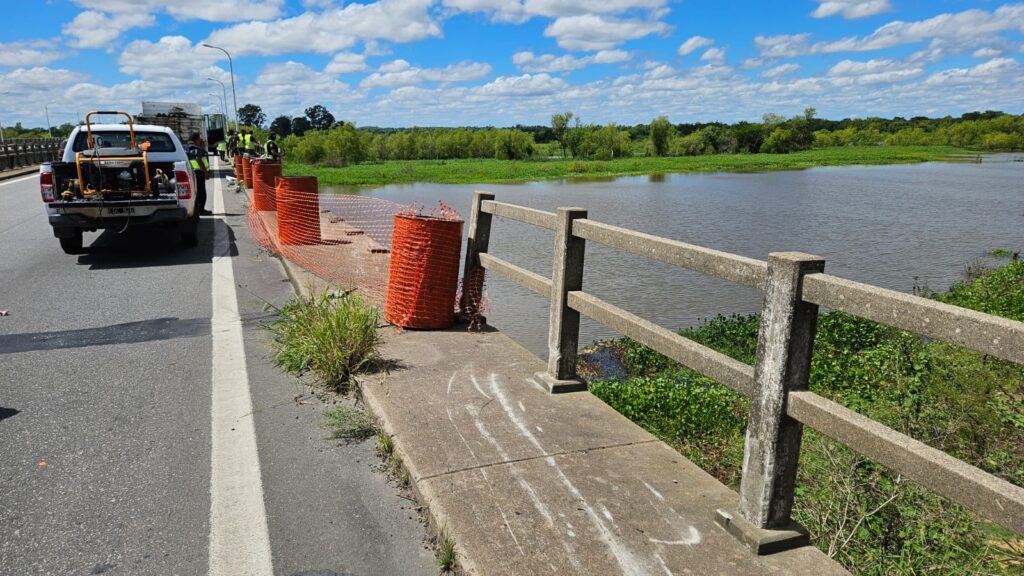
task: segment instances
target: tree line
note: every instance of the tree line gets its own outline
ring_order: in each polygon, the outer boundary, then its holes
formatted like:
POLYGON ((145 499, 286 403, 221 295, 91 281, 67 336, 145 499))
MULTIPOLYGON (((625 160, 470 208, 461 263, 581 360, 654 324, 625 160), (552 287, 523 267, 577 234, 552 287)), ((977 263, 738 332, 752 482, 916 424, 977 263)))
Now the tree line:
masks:
MULTIPOLYGON (((337 120, 327 108, 318 104, 305 109, 305 116, 277 116, 270 124, 269 131, 278 135, 287 158, 303 163, 339 165, 369 161, 480 158, 514 159, 553 158, 608 160, 638 155, 659 156, 683 156, 742 153, 784 153, 835 146, 928 146, 941 145, 987 151, 1024 150, 1024 115, 1012 115, 998 111, 970 112, 958 117, 930 118, 925 116, 831 120, 819 118, 814 108, 806 108, 804 113, 789 118, 773 113, 764 114, 761 122, 711 123, 673 123, 664 115, 648 123, 629 126, 585 123, 571 111, 553 114, 549 125, 472 128, 400 128, 356 127, 353 123, 337 120)), ((262 126, 267 119, 259 107, 250 104, 238 110, 243 124, 262 126)))

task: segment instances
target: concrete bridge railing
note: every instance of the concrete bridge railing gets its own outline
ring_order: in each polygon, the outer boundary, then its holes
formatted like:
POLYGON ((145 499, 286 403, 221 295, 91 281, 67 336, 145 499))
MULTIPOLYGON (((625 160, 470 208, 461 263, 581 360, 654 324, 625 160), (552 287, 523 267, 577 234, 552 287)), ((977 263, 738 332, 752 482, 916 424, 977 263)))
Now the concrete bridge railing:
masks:
POLYGON ((61 150, 59 139, 13 139, 0 144, 0 171, 39 164, 45 162, 54 161, 59 157, 61 150))
POLYGON ((583 208, 560 208, 554 213, 495 201, 493 193, 477 192, 474 197, 467 246, 465 278, 483 278, 480 268, 500 275, 550 299, 550 314, 548 371, 537 375, 553 393, 586 390, 586 383, 575 373, 581 313, 751 398, 738 509, 718 511, 716 521, 760 555, 807 544, 808 532, 790 519, 803 425, 807 425, 1018 534, 1024 534, 1024 489, 979 469, 807 390, 819 306, 845 312, 1024 365, 1024 323, 1018 322, 825 274, 823 258, 796 252, 773 253, 764 261, 654 236, 590 220, 583 208), (749 366, 586 293, 582 286, 585 244, 590 241, 762 290, 764 295, 755 366, 749 366), (552 277, 547 278, 488 254, 493 215, 549 229, 555 232, 552 277))

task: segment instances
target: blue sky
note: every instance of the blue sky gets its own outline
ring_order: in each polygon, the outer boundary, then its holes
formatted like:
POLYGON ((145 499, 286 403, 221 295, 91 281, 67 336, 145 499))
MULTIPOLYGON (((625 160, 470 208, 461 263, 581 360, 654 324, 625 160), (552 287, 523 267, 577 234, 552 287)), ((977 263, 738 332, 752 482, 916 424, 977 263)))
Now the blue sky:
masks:
POLYGON ((813 105, 823 117, 959 114, 980 108, 1024 112, 1024 3, 977 0, 718 0, 386 0, 355 2, 320 0, 31 0, 6 3, 0 42, 0 124, 44 125, 46 106, 54 124, 71 121, 90 109, 118 108, 138 113, 141 100, 198 101, 209 111, 220 110, 220 87, 210 77, 226 82, 230 109, 230 77, 223 53, 199 46, 205 41, 232 52, 239 104, 258 103, 269 116, 301 114, 308 105, 323 104, 338 118, 364 125, 397 126, 547 124, 552 113, 573 110, 584 122, 634 124, 665 114, 674 122, 755 120, 768 111, 790 115, 813 105))

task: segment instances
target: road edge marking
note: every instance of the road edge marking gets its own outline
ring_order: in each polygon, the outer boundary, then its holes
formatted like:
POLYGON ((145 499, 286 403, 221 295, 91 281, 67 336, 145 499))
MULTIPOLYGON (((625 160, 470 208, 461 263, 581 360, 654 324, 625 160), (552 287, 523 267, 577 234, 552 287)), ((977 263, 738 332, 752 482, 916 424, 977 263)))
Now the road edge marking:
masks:
POLYGON ((0 180, 0 186, 22 182, 30 180, 34 178, 39 178, 39 173, 32 173, 24 177, 0 180))
POLYGON ((242 325, 239 313, 227 225, 224 220, 224 204, 221 178, 212 179, 214 195, 214 234, 211 283, 212 297, 211 335, 212 339, 211 456, 209 538, 209 576, 272 576, 273 568, 250 389, 247 371, 242 325))

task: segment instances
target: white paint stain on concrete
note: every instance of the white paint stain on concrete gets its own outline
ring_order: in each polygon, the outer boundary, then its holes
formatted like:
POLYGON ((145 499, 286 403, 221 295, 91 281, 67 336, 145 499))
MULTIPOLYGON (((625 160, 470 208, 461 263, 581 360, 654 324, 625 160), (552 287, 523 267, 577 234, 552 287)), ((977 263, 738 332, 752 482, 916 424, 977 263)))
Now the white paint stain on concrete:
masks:
POLYGON ((665 499, 663 495, 650 484, 646 481, 642 481, 643 485, 660 501, 664 501, 665 499))
MULTIPOLYGON (((562 471, 553 457, 548 456, 546 460, 556 471, 561 482, 577 502, 581 505, 611 551, 623 573, 638 576, 645 576, 649 574, 644 562, 633 553, 617 535, 613 533, 578 489, 562 471)), ((522 435, 542 453, 547 452, 533 434, 519 415, 512 408, 511 403, 503 390, 498 386, 496 374, 492 373, 488 382, 490 390, 501 406, 507 416, 520 431, 522 435)))

